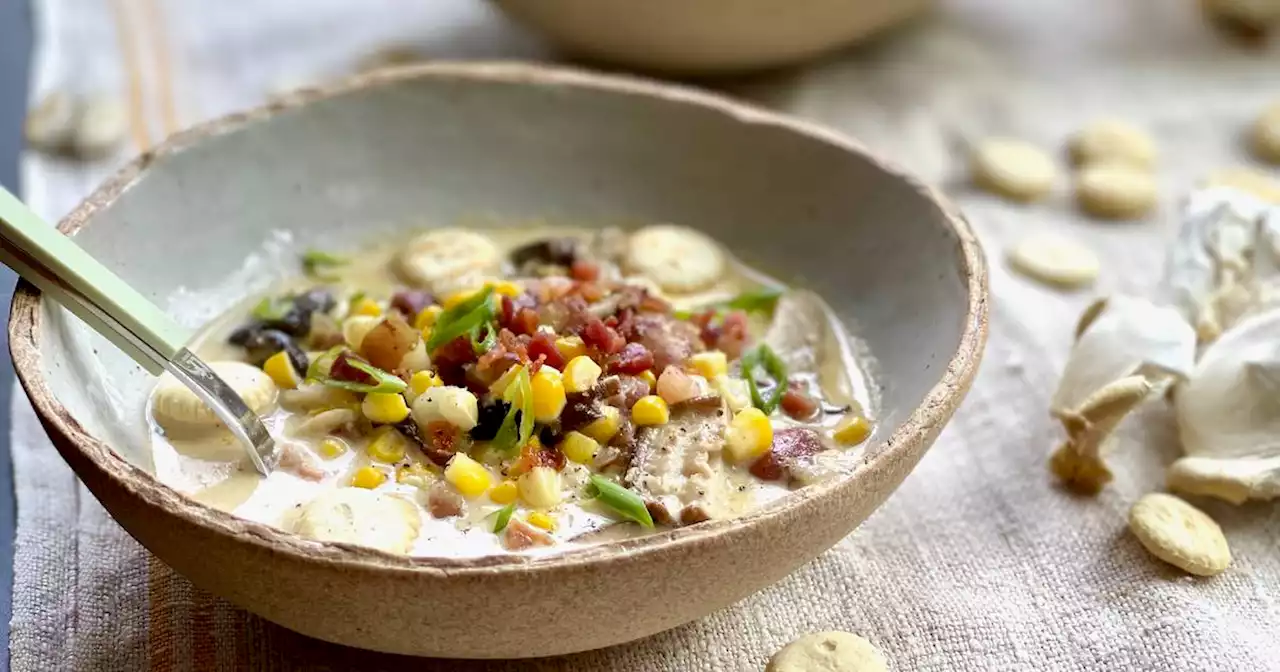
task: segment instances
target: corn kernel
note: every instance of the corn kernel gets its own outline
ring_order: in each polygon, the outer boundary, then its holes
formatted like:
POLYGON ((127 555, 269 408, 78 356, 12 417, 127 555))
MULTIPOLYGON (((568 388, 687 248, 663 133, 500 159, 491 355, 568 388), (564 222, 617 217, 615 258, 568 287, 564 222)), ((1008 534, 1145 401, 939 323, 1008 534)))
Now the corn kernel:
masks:
POLYGON ((468 289, 454 292, 445 297, 441 302, 443 309, 447 310, 473 297, 478 291, 474 289, 468 289))
POLYGON ((423 370, 414 373, 410 380, 409 386, 415 396, 420 394, 433 387, 443 386, 443 382, 435 372, 423 370))
POLYGON ((377 302, 367 297, 363 297, 352 304, 350 311, 350 315, 360 315, 374 317, 380 317, 384 312, 377 302))
POLYGON ((516 482, 507 478, 495 486, 489 492, 489 497, 494 503, 506 505, 516 500, 518 494, 518 488, 516 482))
POLYGON ((637 377, 646 383, 651 391, 655 389, 657 382, 657 378, 652 370, 646 370, 637 377))
POLYGON ((489 489, 492 479, 489 471, 482 465, 463 453, 457 453, 450 460, 444 471, 445 479, 457 489, 464 496, 470 498, 478 497, 489 489))
POLYGON ((373 460, 390 464, 402 461, 405 458, 407 439, 391 426, 378 429, 366 448, 366 452, 373 460))
POLYGON ((531 387, 533 400, 534 418, 537 422, 546 423, 552 422, 558 419, 566 404, 566 392, 561 373, 553 368, 545 365, 540 367, 538 371, 531 379, 531 387))
POLYGON ((560 476, 556 470, 549 467, 538 466, 531 469, 519 477, 517 484, 520 497, 529 506, 537 508, 550 508, 556 506, 562 499, 560 476))
POLYGON ((568 432, 559 445, 560 451, 571 461, 582 464, 589 464, 601 446, 595 439, 576 431, 568 432))
POLYGON ((414 327, 419 330, 427 329, 434 326, 439 316, 444 310, 442 306, 433 304, 422 309, 415 318, 414 323, 414 327))
POLYGON ((514 298, 520 296, 523 292, 523 288, 516 283, 509 281, 500 281, 495 283, 490 283, 495 293, 499 295, 506 296, 514 298))
POLYGON ((565 391, 571 393, 587 392, 595 387, 602 373, 602 368, 595 362, 587 356, 576 356, 567 363, 563 374, 565 391))
POLYGON ((727 374, 728 369, 727 356, 723 351, 712 350, 694 354, 690 359, 690 363, 696 372, 708 379, 713 379, 717 376, 727 374))
POLYGON ((370 392, 365 397, 361 405, 362 412, 371 421, 381 424, 395 424, 408 417, 410 410, 403 396, 398 393, 388 393, 370 392))
POLYGON ((370 489, 376 488, 387 480, 387 476, 382 471, 370 466, 359 468, 353 475, 351 485, 355 487, 370 489))
POLYGON ((435 475, 426 467, 420 463, 415 463, 410 465, 404 465, 397 467, 396 474, 396 481, 399 483, 409 485, 423 489, 429 487, 435 479, 435 475))
POLYGON ((860 415, 856 415, 841 422, 835 430, 833 435, 837 442, 847 446, 854 446, 862 443, 871 435, 872 425, 868 419, 860 415))
POLYGON ((751 407, 739 411, 732 420, 725 436, 725 450, 732 461, 740 463, 756 459, 769 450, 773 440, 773 428, 767 416, 757 408, 751 407))
POLYGON ((281 389, 294 389, 301 383, 301 377, 294 367, 286 351, 282 350, 267 359, 263 365, 263 370, 281 389))
POLYGON ((587 351, 585 344, 581 338, 576 336, 569 336, 556 339, 555 344, 558 351, 566 360, 570 360, 585 355, 587 351))
POLYGON ((347 443, 335 437, 330 437, 323 440, 318 446, 317 451, 320 455, 326 459, 334 459, 346 453, 348 449, 347 443))
POLYGON ((582 433, 601 444, 606 444, 616 435, 620 427, 620 411, 615 407, 606 405, 602 407, 603 415, 582 428, 582 433))
POLYGON ((636 402, 631 409, 632 419, 636 425, 645 426, 666 424, 670 417, 669 405, 661 397, 654 395, 649 395, 643 397, 636 402))
POLYGON ((529 524, 547 531, 553 531, 556 527, 556 521, 554 517, 544 512, 536 511, 528 515, 527 520, 529 524))

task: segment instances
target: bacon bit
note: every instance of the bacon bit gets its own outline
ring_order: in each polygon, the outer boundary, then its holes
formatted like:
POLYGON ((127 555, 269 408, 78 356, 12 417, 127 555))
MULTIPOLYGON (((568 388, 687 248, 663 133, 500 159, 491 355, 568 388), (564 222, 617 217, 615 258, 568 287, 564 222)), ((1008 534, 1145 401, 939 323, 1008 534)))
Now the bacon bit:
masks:
POLYGON ((462 496, 453 490, 444 481, 437 481, 431 485, 428 491, 428 511, 433 518, 445 518, 459 515, 462 511, 464 504, 462 496))
POLYGON ((581 330, 580 336, 587 346, 607 355, 614 354, 621 351, 626 342, 624 338, 615 331, 607 326, 599 318, 591 318, 581 330))
POLYGON ((594 281, 598 279, 600 272, 599 265, 593 262, 581 259, 575 259, 570 266, 570 277, 576 280, 583 281, 594 281))
POLYGON ((446 465, 451 457, 458 451, 459 435, 457 428, 449 422, 440 420, 428 423, 426 427, 426 436, 423 445, 424 454, 434 463, 442 467, 446 465))
POLYGON ((503 295, 501 299, 498 320, 500 327, 509 328, 515 316, 515 304, 511 297, 503 295))
POLYGON ((643 312, 669 313, 671 310, 671 305, 663 299, 651 295, 646 291, 642 296, 636 308, 643 312))
POLYGON ((607 366, 609 373, 619 373, 631 375, 638 375, 654 367, 654 358, 652 353, 640 343, 627 343, 620 352, 609 359, 607 366))
POLYGON ((814 455, 822 450, 823 446, 816 432, 807 428, 789 428, 775 431, 772 445, 769 451, 756 460, 750 467, 750 473, 763 480, 782 480, 790 478, 790 468, 797 460, 814 455))
POLYGON ((364 359, 348 351, 342 351, 335 359, 329 371, 329 377, 335 380, 371 385, 377 383, 371 375, 353 366, 350 362, 354 360, 367 363, 364 359))
POLYGON ((520 308, 510 323, 510 330, 516 334, 520 334, 531 335, 536 333, 540 322, 538 313, 534 310, 529 308, 520 308))
POLYGON ((600 300, 605 296, 605 292, 599 285, 592 281, 585 281, 579 283, 576 289, 577 294, 590 304, 600 300))
POLYGON ((436 368, 438 374, 446 385, 462 386, 466 385, 466 365, 476 361, 476 355, 469 338, 465 336, 460 336, 437 349, 432 355, 432 363, 436 368))
POLYGON ((540 442, 531 440, 522 447, 520 458, 510 467, 508 474, 514 476, 525 473, 535 467, 549 467, 560 472, 566 464, 566 457, 555 447, 544 446, 540 442))
POLYGON ((566 363, 564 358, 556 346, 555 337, 547 332, 538 332, 532 338, 527 348, 530 359, 541 358, 543 363, 563 372, 566 363))
POLYGON ((503 544, 506 549, 512 551, 522 550, 535 546, 549 546, 554 544, 554 538, 520 519, 512 517, 504 531, 503 544))
POLYGON ((726 315, 721 325, 721 332, 714 346, 727 354, 728 359, 736 359, 741 356, 749 340, 747 317, 745 313, 735 311, 726 315))
POLYGON ((783 411, 793 419, 801 421, 808 420, 816 416, 820 409, 819 402, 802 389, 801 383, 792 383, 782 397, 780 405, 783 411))

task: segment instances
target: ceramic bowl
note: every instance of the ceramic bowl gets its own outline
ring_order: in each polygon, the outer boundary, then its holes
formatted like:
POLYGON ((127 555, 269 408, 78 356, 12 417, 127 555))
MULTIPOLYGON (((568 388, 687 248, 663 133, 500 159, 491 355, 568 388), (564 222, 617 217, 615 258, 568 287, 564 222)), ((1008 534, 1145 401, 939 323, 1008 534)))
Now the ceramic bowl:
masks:
POLYGON ((199 586, 285 627, 325 640, 388 652, 449 657, 528 657, 574 652, 633 640, 696 619, 774 583, 845 536, 886 499, 919 460, 964 396, 977 367, 986 332, 986 271, 971 229, 941 197, 830 131, 705 94, 646 82, 516 64, 432 64, 376 73, 191 129, 134 161, 65 218, 59 227, 185 324, 194 327, 296 266, 296 253, 314 245, 331 249, 412 227, 536 218, 591 223, 674 221, 707 230, 750 263, 822 293, 875 357, 881 431, 858 470, 846 479, 806 488, 759 512, 536 560, 516 554, 461 561, 403 557, 351 546, 311 541, 206 507, 156 481, 151 474, 141 406, 153 379, 26 283, 15 294, 10 323, 11 348, 19 378, 61 455, 120 524, 154 554, 199 586))
POLYGON ((722 75, 794 64, 848 45, 919 14, 932 4, 934 0, 808 0, 781 4, 775 0, 736 0, 732 2, 683 0, 494 0, 507 14, 573 54, 587 59, 633 69, 680 75, 722 75))

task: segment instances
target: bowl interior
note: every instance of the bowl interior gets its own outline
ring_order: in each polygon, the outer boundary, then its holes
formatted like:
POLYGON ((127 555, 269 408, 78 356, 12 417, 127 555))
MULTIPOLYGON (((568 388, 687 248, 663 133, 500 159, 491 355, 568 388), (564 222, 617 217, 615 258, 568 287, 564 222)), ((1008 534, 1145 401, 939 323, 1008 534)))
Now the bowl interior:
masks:
MULTIPOLYGON (((186 325, 194 327, 296 269, 296 254, 307 247, 342 248, 412 228, 462 224, 485 227, 536 219, 591 225, 669 221, 700 228, 726 244, 740 258, 783 280, 819 291, 874 357, 882 438, 904 421, 942 376, 964 333, 969 299, 960 242, 944 211, 917 186, 845 147, 720 104, 692 104, 682 95, 638 95, 634 87, 563 83, 532 85, 518 77, 454 77, 428 72, 416 78, 396 77, 310 104, 226 125, 199 143, 183 141, 154 157, 138 179, 93 214, 76 241, 186 325)), ((82 425, 136 465, 150 469, 142 408, 153 379, 68 313, 43 301, 42 368, 52 392, 82 425)))

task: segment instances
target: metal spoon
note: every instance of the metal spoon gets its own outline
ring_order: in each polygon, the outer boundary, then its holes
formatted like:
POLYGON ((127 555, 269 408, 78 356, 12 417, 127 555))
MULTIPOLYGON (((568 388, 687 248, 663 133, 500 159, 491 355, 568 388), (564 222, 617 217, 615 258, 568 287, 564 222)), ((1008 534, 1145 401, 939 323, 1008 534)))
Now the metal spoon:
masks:
POLYGON ((185 347, 191 335, 161 310, 52 226, 48 225, 6 189, 0 187, 0 260, 108 339, 154 376, 167 370, 196 394, 243 444, 255 468, 264 476, 269 474, 277 461, 274 442, 263 423, 231 386, 216 375, 210 367, 185 347))

